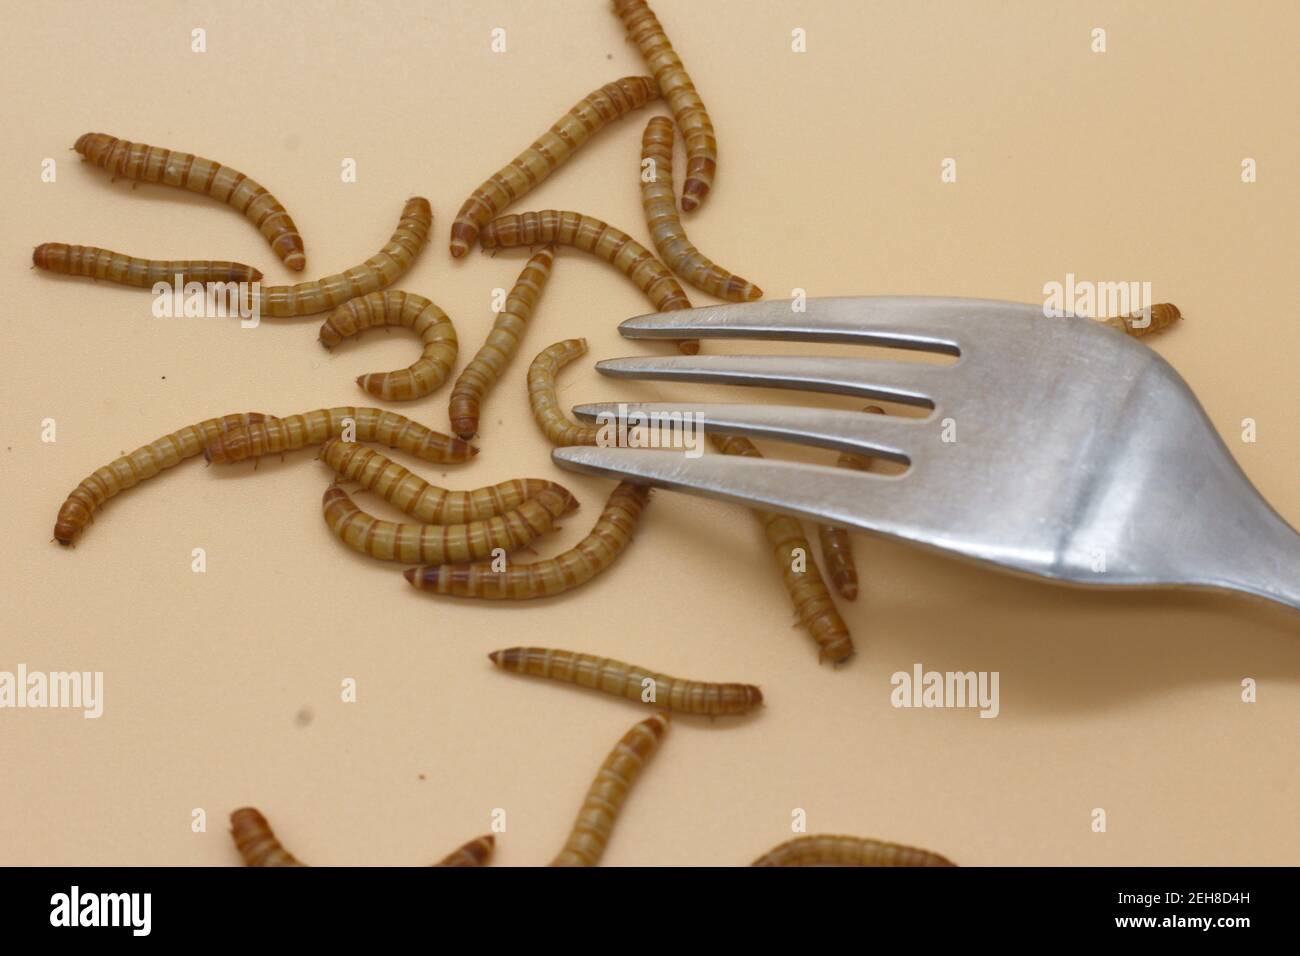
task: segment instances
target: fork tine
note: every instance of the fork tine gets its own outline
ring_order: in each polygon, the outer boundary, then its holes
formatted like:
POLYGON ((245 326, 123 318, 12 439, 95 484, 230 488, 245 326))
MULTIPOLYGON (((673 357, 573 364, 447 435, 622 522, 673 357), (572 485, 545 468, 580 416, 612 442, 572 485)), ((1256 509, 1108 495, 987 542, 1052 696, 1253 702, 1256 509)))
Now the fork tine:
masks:
POLYGON ((907 464, 923 452, 923 424, 915 419, 867 414, 859 411, 830 410, 803 406, 764 406, 733 403, 692 404, 607 402, 578 405, 572 410, 578 418, 589 421, 625 421, 632 416, 651 417, 663 422, 673 421, 668 416, 686 417, 704 431, 715 431, 810 445, 856 454, 882 457, 907 464))
POLYGON ((552 458, 558 465, 569 470, 646 483, 771 511, 915 540, 925 518, 921 485, 907 475, 895 476, 786 461, 711 454, 693 459, 666 451, 605 447, 578 446, 553 449, 552 458))
POLYGON ((1042 320, 1042 306, 993 300, 932 297, 881 296, 871 297, 808 298, 801 303, 791 300, 769 300, 644 315, 625 320, 618 328, 625 337, 649 339, 714 338, 745 338, 831 342, 879 345, 960 355, 960 340, 966 336, 984 340, 999 326, 1010 320, 1042 320))
POLYGON ((692 356, 641 356, 604 360, 597 363, 597 370, 612 377, 684 381, 797 389, 867 397, 931 408, 935 407, 934 397, 943 381, 952 382, 947 366, 872 360, 841 357, 696 355, 692 356))

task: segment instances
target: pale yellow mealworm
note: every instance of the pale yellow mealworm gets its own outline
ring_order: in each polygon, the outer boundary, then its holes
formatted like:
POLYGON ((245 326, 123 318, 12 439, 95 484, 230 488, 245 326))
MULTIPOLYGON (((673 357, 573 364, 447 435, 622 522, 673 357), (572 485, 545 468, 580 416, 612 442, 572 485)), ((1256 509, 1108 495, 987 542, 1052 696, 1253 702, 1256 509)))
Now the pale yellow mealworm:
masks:
POLYGON ((384 401, 405 401, 427 396, 440 387, 454 366, 458 350, 457 336, 450 318, 437 306, 425 297, 396 290, 374 292, 351 300, 338 307, 321 326, 319 340, 328 348, 338 345, 343 339, 376 327, 399 327, 411 329, 421 340, 423 347, 421 357, 408 368, 389 372, 370 373, 357 377, 357 384, 365 391, 384 401))
POLYGON ((1164 330, 1182 317, 1180 311, 1174 304, 1160 303, 1150 306, 1149 324, 1143 312, 1110 318, 1103 320, 1104 324, 1124 332, 1134 337, 1139 337, 1164 330))
POLYGON ((943 856, 918 848, 866 838, 837 835, 808 835, 793 839, 776 847, 753 862, 752 866, 773 867, 830 866, 855 867, 951 867, 956 865, 943 856))
POLYGON ((587 352, 586 339, 570 339, 552 344, 538 354, 530 365, 527 377, 527 384, 530 407, 534 419, 548 440, 557 447, 580 445, 596 445, 600 427, 580 424, 572 421, 561 410, 556 391, 556 376, 559 370, 587 352))
POLYGON ((44 270, 67 275, 84 276, 134 287, 150 288, 159 283, 176 283, 178 275, 180 283, 258 283, 263 277, 261 271, 242 263, 214 260, 157 260, 140 258, 97 247, 56 243, 44 243, 34 248, 33 265, 44 270))

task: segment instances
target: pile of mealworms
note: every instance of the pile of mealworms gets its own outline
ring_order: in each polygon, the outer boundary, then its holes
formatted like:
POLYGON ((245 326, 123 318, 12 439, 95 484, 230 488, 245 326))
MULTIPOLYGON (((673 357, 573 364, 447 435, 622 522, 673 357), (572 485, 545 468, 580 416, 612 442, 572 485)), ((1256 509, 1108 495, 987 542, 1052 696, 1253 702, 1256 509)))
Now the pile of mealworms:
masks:
MULTIPOLYGON (((394 412, 372 407, 333 407, 282 416, 253 412, 226 414, 180 428, 94 471, 69 494, 56 516, 54 540, 71 547, 109 498, 201 452, 209 463, 241 462, 311 446, 335 476, 321 500, 323 521, 345 546, 375 559, 411 564, 403 576, 417 589, 468 598, 517 601, 552 596, 581 586, 611 566, 629 544, 648 499, 649 489, 625 482, 615 487, 588 535, 562 554, 526 563, 488 561, 527 549, 579 506, 575 496, 554 481, 525 477, 462 492, 434 486, 367 444, 387 446, 434 464, 466 463, 473 458, 484 401, 511 361, 546 289, 560 247, 573 247, 604 260, 632 281, 659 312, 692 308, 681 283, 728 302, 757 301, 763 290, 708 258, 688 239, 679 212, 699 212, 710 195, 717 171, 717 144, 710 115, 657 18, 644 0, 613 0, 613 8, 652 74, 614 79, 586 95, 520 154, 484 181, 464 202, 449 229, 450 256, 464 257, 476 243, 484 250, 527 247, 531 253, 480 348, 452 383, 448 436, 394 412), (552 210, 503 213, 577 153, 600 129, 663 97, 672 116, 651 116, 643 129, 638 167, 645 225, 656 254, 622 230, 581 212, 552 210), (413 519, 407 523, 380 519, 360 508, 343 484, 375 493, 413 519), (673 150, 680 131, 687 161, 680 197, 674 185, 673 150)), ((392 288, 428 243, 434 216, 428 199, 409 198, 389 242, 360 265, 315 281, 263 287, 258 269, 231 261, 145 259, 93 246, 45 243, 35 248, 33 262, 39 269, 144 288, 160 283, 240 283, 242 304, 271 319, 328 314, 318 333, 326 349, 377 326, 409 328, 421 341, 421 356, 407 368, 362 374, 356 385, 383 403, 429 397, 450 378, 458 359, 458 339, 451 317, 425 296, 392 288)), ((256 226, 287 269, 306 269, 305 245, 294 220, 272 193, 245 174, 211 159, 89 132, 74 147, 86 161, 120 178, 187 189, 233 206, 256 226)), ((619 662, 560 650, 515 647, 490 656, 496 665, 655 704, 664 710, 713 717, 748 713, 763 702, 756 686, 687 681, 619 662)), ((793 517, 754 511, 795 610, 823 659, 842 664, 855 647, 801 523, 793 517)), ((621 802, 669 726, 663 712, 632 727, 603 765, 555 865, 592 865, 599 859, 621 802)), ((926 851, 854 837, 807 835, 776 848, 755 865, 948 865, 948 860, 926 851)), ((558 341, 539 352, 526 373, 530 411, 543 435, 556 446, 597 444, 598 429, 567 419, 556 396, 556 375, 588 350, 583 338, 558 341)), ((247 807, 232 814, 232 835, 248 865, 299 866, 258 811, 247 807)), ((831 587, 843 600, 856 600, 860 584, 847 533, 837 527, 820 527, 818 536, 831 587)), ((1174 305, 1154 305, 1149 324, 1122 315, 1107 322, 1135 336, 1165 328, 1180 316, 1174 305)), ((437 866, 483 865, 493 850, 492 835, 465 844, 437 866)), ((719 453, 759 457, 759 450, 745 437, 710 434, 719 453)), ((869 471, 872 459, 842 453, 838 466, 869 471)), ((681 352, 698 353, 698 341, 681 341, 681 352)))

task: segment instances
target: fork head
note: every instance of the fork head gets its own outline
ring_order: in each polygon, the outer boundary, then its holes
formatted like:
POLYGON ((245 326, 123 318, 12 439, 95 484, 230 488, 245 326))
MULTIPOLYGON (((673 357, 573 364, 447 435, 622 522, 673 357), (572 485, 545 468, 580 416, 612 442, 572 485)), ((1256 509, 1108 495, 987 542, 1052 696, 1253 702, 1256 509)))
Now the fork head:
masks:
POLYGON ((1295 533, 1261 500, 1230 455, 1188 387, 1169 364, 1140 342, 1088 318, 1045 316, 1041 306, 983 300, 912 297, 809 299, 801 312, 791 302, 769 301, 640 316, 619 326, 627 338, 751 338, 884 346, 955 354, 956 363, 939 365, 837 357, 709 355, 613 359, 596 366, 609 376, 789 388, 905 403, 931 409, 922 420, 801 406, 606 404, 581 406, 574 412, 587 419, 686 411, 700 428, 891 458, 908 466, 902 475, 885 475, 784 461, 707 456, 693 461, 679 454, 621 448, 560 448, 553 455, 562 467, 635 479, 892 536, 1017 571, 1088 585, 1196 585, 1244 589, 1270 597, 1290 586, 1281 564, 1295 559, 1295 533), (1256 560, 1224 557, 1223 550, 1255 550, 1256 560))

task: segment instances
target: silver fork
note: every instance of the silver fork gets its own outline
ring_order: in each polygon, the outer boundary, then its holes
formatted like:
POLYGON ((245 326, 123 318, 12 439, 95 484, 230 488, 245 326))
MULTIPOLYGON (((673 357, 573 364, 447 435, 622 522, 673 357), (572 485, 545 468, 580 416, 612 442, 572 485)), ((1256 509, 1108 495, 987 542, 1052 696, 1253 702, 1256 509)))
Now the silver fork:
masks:
POLYGON ((803 389, 904 403, 934 409, 925 420, 787 405, 604 403, 575 407, 580 419, 610 421, 626 416, 689 411, 702 429, 793 442, 893 459, 910 467, 901 475, 884 475, 795 462, 614 447, 573 447, 554 450, 554 460, 567 469, 629 479, 898 538, 1021 573, 1087 586, 1176 586, 1237 590, 1300 609, 1300 536, 1260 496, 1228 451, 1187 384, 1161 356, 1128 336, 1085 317, 1045 318, 1041 306, 986 300, 921 297, 810 298, 800 313, 787 301, 768 301, 647 315, 620 324, 623 336, 639 339, 743 338, 887 346, 958 355, 954 365, 922 364, 843 357, 713 355, 619 358, 596 365, 609 376, 803 389))

